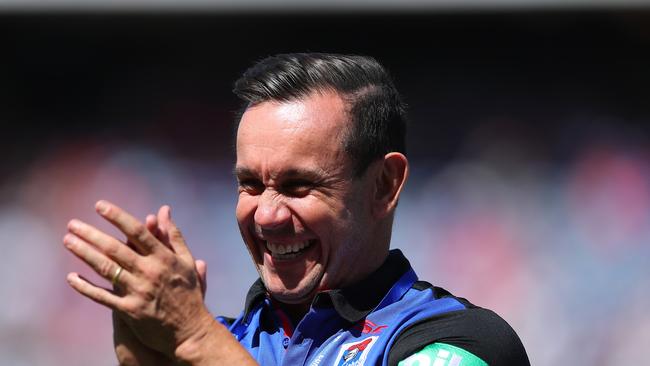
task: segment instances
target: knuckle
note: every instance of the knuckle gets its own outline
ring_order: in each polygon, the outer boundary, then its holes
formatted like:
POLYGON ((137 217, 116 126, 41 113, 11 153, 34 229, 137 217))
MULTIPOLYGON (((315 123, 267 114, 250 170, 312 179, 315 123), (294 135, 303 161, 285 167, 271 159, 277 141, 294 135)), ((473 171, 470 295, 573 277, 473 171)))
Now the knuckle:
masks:
POLYGON ((138 317, 137 316, 137 314, 138 306, 137 301, 132 300, 124 303, 122 308, 123 312, 134 318, 138 317))
POLYGON ((144 301, 138 297, 134 297, 124 305, 124 312, 130 315, 131 318, 138 319, 142 319, 146 316, 148 308, 148 303, 144 301))
POLYGON ((113 274, 113 266, 112 262, 104 260, 98 264, 97 269, 98 274, 106 278, 111 278, 113 274))
POLYGON ((150 302, 141 300, 136 303, 136 312, 140 318, 142 318, 146 317, 149 313, 149 306, 150 302))
POLYGON ((141 284, 137 286, 134 290, 138 295, 143 300, 148 303, 156 298, 155 286, 154 285, 150 283, 145 283, 147 284, 141 284))
POLYGON ((159 277, 161 272, 161 269, 164 267, 157 261, 149 261, 142 267, 142 272, 145 278, 149 279, 153 279, 159 277))
POLYGON ((148 233, 149 233, 146 227, 142 223, 138 223, 133 227, 132 232, 133 237, 137 239, 140 243, 141 242, 147 239, 148 233))
POLYGON ((151 286, 156 287, 160 280, 163 275, 163 273, 160 269, 160 267, 156 265, 152 265, 142 271, 142 276, 145 281, 146 282, 151 286))
POLYGON ((174 255, 167 255, 163 257, 162 256, 161 261, 164 267, 168 268, 173 269, 177 268, 179 262, 177 257, 174 255))
POLYGON ((105 247, 104 251, 106 255, 112 258, 115 258, 119 253, 119 247, 113 243, 111 243, 105 247))
MULTIPOLYGON (((146 268, 142 270, 141 270, 139 274, 141 279, 144 281, 142 282, 151 282, 152 278, 156 277, 155 276, 155 275, 150 269, 146 268)), ((142 288, 140 287, 139 287, 137 288, 142 288)))
POLYGON ((169 232, 170 238, 172 238, 178 240, 183 240, 183 236, 181 232, 177 227, 172 227, 169 232))
POLYGON ((133 273, 137 274, 141 272, 141 268, 143 261, 139 257, 131 255, 127 250, 123 250, 124 254, 121 258, 122 263, 124 264, 123 267, 133 273))
POLYGON ((153 288, 150 288, 142 294, 143 300, 143 304, 148 304, 152 302, 156 299, 157 299, 157 295, 153 288))

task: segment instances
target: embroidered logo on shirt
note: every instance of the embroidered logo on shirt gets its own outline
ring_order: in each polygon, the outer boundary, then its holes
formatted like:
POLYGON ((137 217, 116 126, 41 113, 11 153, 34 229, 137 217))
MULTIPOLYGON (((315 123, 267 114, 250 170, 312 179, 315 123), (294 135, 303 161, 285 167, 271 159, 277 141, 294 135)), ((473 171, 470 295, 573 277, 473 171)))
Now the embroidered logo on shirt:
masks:
POLYGON ((367 358, 368 353, 378 337, 376 336, 364 339, 366 340, 343 344, 337 357, 334 365, 339 366, 362 366, 367 358))
POLYGON ((364 333, 375 334, 379 333, 383 329, 388 327, 385 325, 377 325, 371 321, 366 319, 364 323, 363 329, 362 332, 364 333))
POLYGON ((369 320, 365 319, 355 324, 354 329, 363 333, 364 334, 377 334, 381 332, 381 331, 389 326, 385 325, 378 325, 369 320))

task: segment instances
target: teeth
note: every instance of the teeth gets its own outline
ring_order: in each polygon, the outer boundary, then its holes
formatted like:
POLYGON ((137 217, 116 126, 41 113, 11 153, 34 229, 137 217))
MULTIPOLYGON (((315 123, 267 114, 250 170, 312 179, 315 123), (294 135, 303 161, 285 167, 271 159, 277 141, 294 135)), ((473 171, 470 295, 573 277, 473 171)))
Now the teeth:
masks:
POLYGON ((266 244, 267 249, 271 252, 272 256, 278 256, 285 255, 289 256, 295 254, 299 252, 310 245, 310 241, 306 241, 298 243, 288 244, 273 243, 267 241, 266 244))

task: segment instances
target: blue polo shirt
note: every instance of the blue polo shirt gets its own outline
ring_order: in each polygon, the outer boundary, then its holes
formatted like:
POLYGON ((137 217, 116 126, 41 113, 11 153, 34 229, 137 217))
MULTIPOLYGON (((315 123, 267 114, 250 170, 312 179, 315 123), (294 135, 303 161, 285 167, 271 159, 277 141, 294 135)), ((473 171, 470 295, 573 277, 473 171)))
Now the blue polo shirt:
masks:
POLYGON ((458 366, 479 364, 525 366, 529 363, 524 347, 514 331, 506 322, 492 311, 475 306, 464 299, 455 297, 443 289, 419 280, 407 260, 399 250, 392 250, 384 263, 367 278, 349 287, 317 293, 308 312, 297 324, 292 324, 279 303, 270 298, 261 280, 255 282, 248 293, 244 310, 237 319, 218 318, 261 365, 309 365, 313 366, 412 365, 438 365, 458 366), (462 363, 462 356, 450 355, 449 349, 456 350, 467 360, 475 358, 477 363, 462 363))

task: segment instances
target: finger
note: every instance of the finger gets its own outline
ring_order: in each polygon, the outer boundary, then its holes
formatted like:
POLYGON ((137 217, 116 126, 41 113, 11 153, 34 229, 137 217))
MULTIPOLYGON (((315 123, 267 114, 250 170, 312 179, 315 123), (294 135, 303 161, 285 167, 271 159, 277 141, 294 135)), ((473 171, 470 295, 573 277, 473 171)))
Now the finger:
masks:
POLYGON ((117 206, 107 201, 101 200, 96 203, 96 211, 103 217, 110 222, 126 235, 129 241, 134 244, 139 251, 144 254, 151 253, 164 247, 151 233, 144 224, 128 213, 117 206))
MULTIPOLYGON (((158 229, 157 220, 155 216, 151 214, 150 214, 145 217, 145 225, 148 231, 149 230, 155 237, 159 237, 158 229)), ((127 241, 127 245, 132 249, 137 251, 136 247, 137 246, 132 243, 133 242, 127 241)))
POLYGON ((207 289, 207 264, 205 261, 201 260, 195 260, 195 265, 199 280, 201 287, 203 297, 206 297, 205 296, 207 289))
POLYGON ((146 216, 145 225, 153 235, 163 244, 170 249, 171 249, 168 238, 167 232, 160 227, 159 221, 156 215, 150 214, 146 216))
POLYGON ((148 214, 145 219, 145 225, 148 230, 156 237, 159 238, 160 232, 159 228, 158 227, 157 217, 156 216, 152 214, 148 214))
POLYGON ((68 223, 68 229, 70 232, 93 246, 123 267, 129 270, 133 270, 136 266, 138 255, 134 250, 113 237, 101 231, 90 225, 78 220, 74 219, 68 223))
POLYGON ((184 258, 193 261, 191 253, 185 243, 185 241, 180 231, 171 218, 171 208, 164 204, 159 210, 158 215, 158 219, 161 224, 161 230, 167 233, 169 244, 175 253, 184 258))
POLYGON ((123 298, 117 296, 107 289, 99 287, 82 277, 78 274, 73 272, 67 275, 66 279, 70 286, 82 295, 102 305, 115 310, 121 310, 122 306, 123 298))
POLYGON ((90 244, 73 234, 69 233, 64 236, 63 241, 67 249, 90 266, 96 273, 115 284, 119 284, 120 286, 124 286, 130 283, 132 279, 130 273, 125 270, 118 270, 122 267, 105 255, 97 250, 90 244))

